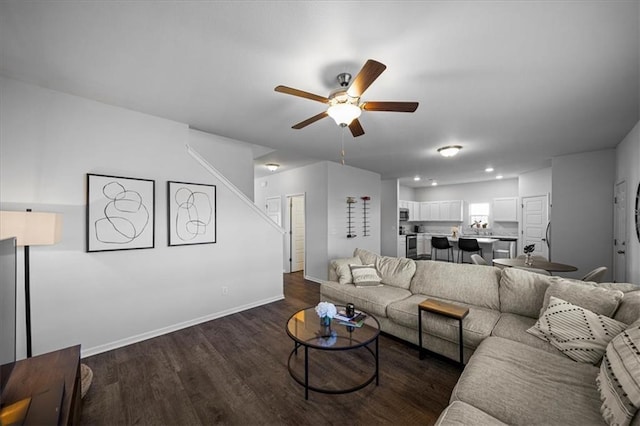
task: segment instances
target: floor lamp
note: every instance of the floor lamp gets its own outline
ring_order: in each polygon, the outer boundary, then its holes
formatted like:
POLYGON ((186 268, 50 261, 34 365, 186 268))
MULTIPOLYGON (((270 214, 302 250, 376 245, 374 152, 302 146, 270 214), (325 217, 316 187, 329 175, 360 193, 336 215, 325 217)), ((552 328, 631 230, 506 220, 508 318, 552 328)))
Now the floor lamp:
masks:
POLYGON ((17 246, 24 246, 25 276, 25 305, 27 357, 32 357, 31 319, 30 298, 30 270, 29 266, 30 258, 30 246, 43 245, 53 245, 60 241, 62 226, 62 215, 56 213, 42 212, 32 212, 30 208, 25 211, 0 211, 0 239, 15 237, 17 238, 17 246))

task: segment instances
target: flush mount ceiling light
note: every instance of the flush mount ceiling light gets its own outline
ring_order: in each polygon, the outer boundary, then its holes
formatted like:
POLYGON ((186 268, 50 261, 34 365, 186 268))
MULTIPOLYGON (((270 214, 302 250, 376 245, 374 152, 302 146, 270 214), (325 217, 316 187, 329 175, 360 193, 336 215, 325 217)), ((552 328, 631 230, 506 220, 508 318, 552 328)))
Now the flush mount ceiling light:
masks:
POLYGON ((494 171, 494 168, 492 167, 487 167, 485 170, 485 172, 489 173, 494 171))
POLYGON ((451 157, 456 155, 462 148, 462 146, 458 145, 452 145, 448 146, 442 147, 437 150, 442 156, 447 157, 451 157))
POLYGON ((418 176, 416 176, 412 179, 415 181, 419 181, 422 179, 418 176))
POLYGON ((272 172, 276 171, 280 166, 281 165, 273 163, 269 163, 265 165, 268 170, 272 172))
POLYGON ((503 176, 502 175, 498 175, 497 174, 496 179, 503 179, 503 176))
POLYGON ((431 184, 431 186, 436 186, 439 184, 435 181, 432 181, 431 184))

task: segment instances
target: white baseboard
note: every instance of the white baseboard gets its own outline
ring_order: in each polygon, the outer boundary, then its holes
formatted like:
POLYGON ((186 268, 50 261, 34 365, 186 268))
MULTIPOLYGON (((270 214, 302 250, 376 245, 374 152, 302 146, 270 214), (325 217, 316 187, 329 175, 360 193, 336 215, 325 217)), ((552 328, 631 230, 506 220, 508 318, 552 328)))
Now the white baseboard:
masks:
POLYGON ((318 283, 318 284, 322 284, 325 280, 324 280, 314 277, 306 275, 304 275, 304 278, 307 280, 318 283))
POLYGON ((284 294, 269 299, 265 299, 236 307, 223 311, 214 313, 198 318, 151 331, 126 338, 105 344, 86 349, 81 349, 81 358, 85 358, 139 342, 156 337, 199 324, 240 312, 284 299, 284 294))

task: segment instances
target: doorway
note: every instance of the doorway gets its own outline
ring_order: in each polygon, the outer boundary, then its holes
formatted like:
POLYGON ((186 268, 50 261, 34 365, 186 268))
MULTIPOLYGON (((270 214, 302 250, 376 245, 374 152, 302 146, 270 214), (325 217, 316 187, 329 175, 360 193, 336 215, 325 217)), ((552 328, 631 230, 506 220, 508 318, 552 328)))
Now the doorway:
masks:
POLYGON ((543 256, 550 260, 550 230, 549 213, 548 208, 549 204, 547 195, 540 196, 522 197, 522 243, 520 247, 524 248, 526 245, 534 244, 534 250, 531 255, 543 256))
POLYGON ((626 210, 627 212, 626 180, 615 185, 614 210, 614 230, 615 234, 614 239, 613 253, 614 259, 614 282, 626 282, 626 227, 627 221, 626 210))
POLYGON ((305 219, 305 194, 300 195, 295 195, 287 196, 287 201, 289 217, 288 229, 289 239, 288 249, 289 259, 289 272, 304 271, 305 263, 305 236, 306 232, 305 219))

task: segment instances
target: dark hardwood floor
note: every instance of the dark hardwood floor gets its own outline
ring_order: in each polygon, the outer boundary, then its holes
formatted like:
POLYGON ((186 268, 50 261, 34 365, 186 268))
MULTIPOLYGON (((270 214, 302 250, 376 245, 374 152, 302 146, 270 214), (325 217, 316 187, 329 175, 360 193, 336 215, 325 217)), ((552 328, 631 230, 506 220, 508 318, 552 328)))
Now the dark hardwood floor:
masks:
MULTIPOLYGON (((345 424, 432 424, 447 404, 453 388, 461 372, 460 367, 445 360, 428 356, 420 362, 414 346, 385 335, 380 337, 380 386, 372 384, 352 394, 332 395, 310 392, 308 401, 304 399, 304 389, 291 378, 287 370, 287 359, 294 344, 285 331, 286 320, 299 309, 317 304, 319 300, 319 284, 304 280, 301 272, 284 276, 284 300, 256 308, 84 359, 94 372, 93 384, 83 401, 81 423, 88 425, 197 425, 220 424, 243 425, 300 424, 310 425, 345 424)), ((328 360, 323 366, 327 375, 333 373, 328 360)))

